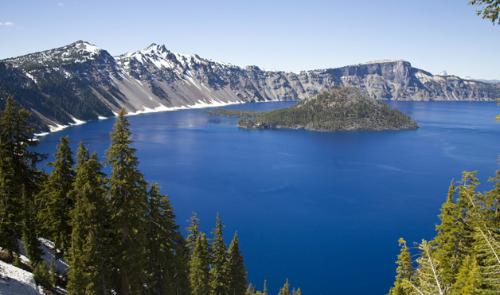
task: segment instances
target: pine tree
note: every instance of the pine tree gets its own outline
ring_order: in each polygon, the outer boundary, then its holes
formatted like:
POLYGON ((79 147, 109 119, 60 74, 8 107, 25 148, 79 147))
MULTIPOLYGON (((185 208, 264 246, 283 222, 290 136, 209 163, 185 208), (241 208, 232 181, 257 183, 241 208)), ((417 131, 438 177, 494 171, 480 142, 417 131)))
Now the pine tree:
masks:
POLYGON ((292 294, 295 295, 301 295, 302 293, 300 288, 296 289, 295 291, 295 288, 292 292, 292 294))
POLYGON ((23 225, 23 234, 22 238, 23 244, 26 250, 27 256, 29 257, 32 264, 35 265, 41 262, 43 253, 37 236, 36 227, 37 229, 36 221, 35 206, 32 198, 28 196, 25 186, 23 184, 22 192, 22 196, 24 208, 23 225))
POLYGON ((80 143, 77 150, 77 160, 75 170, 76 172, 82 164, 83 165, 90 157, 88 149, 87 149, 83 143, 84 142, 80 142, 80 143))
POLYGON ((190 253, 192 253, 195 244, 198 236, 199 234, 199 219, 196 213, 194 211, 193 213, 190 220, 190 225, 188 228, 188 235, 186 239, 188 250, 189 248, 190 253))
MULTIPOLYGON (((79 166, 77 171, 73 188, 71 193, 75 201, 75 206, 71 213, 72 230, 71 239, 71 247, 69 251, 69 262, 68 285, 67 287, 69 294, 108 294, 111 286, 109 277, 108 260, 109 254, 108 223, 107 219, 109 215, 105 198, 105 177, 101 170, 101 165, 94 153, 89 159, 84 162, 82 157, 79 161, 79 166)), ((81 144, 78 155, 88 154, 85 148, 81 144)))
POLYGON ((70 217, 70 213, 74 205, 74 200, 71 199, 69 192, 71 191, 74 179, 73 160, 68 137, 61 137, 60 142, 57 148, 54 162, 50 163, 53 169, 40 192, 37 196, 37 205, 39 209, 37 216, 38 221, 41 226, 43 235, 55 243, 55 247, 59 250, 58 255, 62 257, 70 245, 71 230, 70 217))
POLYGON ((168 197, 160 194, 158 184, 153 184, 149 193, 149 200, 148 233, 147 239, 148 243, 148 254, 149 262, 148 277, 147 284, 151 294, 174 294, 176 289, 175 283, 176 277, 176 267, 174 257, 176 248, 178 229, 175 223, 175 216, 169 202, 168 197))
MULTIPOLYGON (((41 160, 41 155, 31 150, 38 143, 33 138, 33 128, 29 120, 29 112, 18 107, 12 98, 7 98, 4 109, 0 114, 0 247, 6 249, 11 257, 17 250, 17 240, 23 236, 27 247, 37 247, 37 242, 34 235, 35 231, 33 219, 33 196, 36 192, 40 181, 43 174, 36 169, 36 164, 41 160)), ((30 255, 36 254, 35 248, 31 248, 30 255)), ((30 257, 33 261, 37 261, 40 257, 30 257)))
POLYGON ((237 234, 235 234, 231 243, 228 250, 228 257, 225 268, 228 278, 228 295, 244 295, 247 287, 247 273, 244 265, 243 258, 240 252, 238 238, 237 234))
POLYGON ((210 290, 209 283, 209 266, 210 260, 208 247, 208 243, 206 237, 204 233, 200 233, 196 241, 193 253, 189 262, 189 275, 191 294, 194 295, 205 295, 209 294, 210 290))
POLYGON ((287 279, 284 284, 282 288, 279 291, 278 295, 290 295, 290 288, 288 279, 287 279))
POLYGON ((180 232, 177 232, 175 242, 175 251, 174 262, 175 269, 174 294, 179 295, 190 295, 189 272, 189 263, 190 255, 189 250, 186 245, 186 242, 180 232))
POLYGON ((410 254, 409 249, 406 244, 406 242, 403 238, 399 238, 399 245, 401 248, 400 253, 398 256, 397 262, 396 277, 395 282, 393 287, 388 294, 392 295, 403 295, 408 293, 406 281, 411 281, 413 274, 413 268, 410 254))
POLYGON ((115 251, 113 259, 117 280, 115 288, 119 294, 127 295, 140 293, 143 288, 144 278, 144 270, 146 265, 145 250, 145 237, 147 206, 147 187, 142 174, 138 169, 138 160, 136 156, 136 151, 132 146, 131 135, 128 122, 125 116, 125 111, 121 109, 111 134, 111 145, 107 152, 107 161, 112 169, 109 185, 110 220, 114 231, 114 238, 112 247, 115 251))
POLYGON ((496 231, 493 235, 488 235, 485 229, 477 226, 474 232, 474 238, 475 240, 473 246, 474 260, 476 260, 479 267, 480 279, 479 277, 480 282, 479 286, 473 285, 482 291, 478 294, 497 294, 498 290, 500 290, 500 240, 496 231))
POLYGON ((449 188, 447 198, 441 209, 440 217, 440 224, 436 226, 437 235, 431 243, 436 249, 435 254, 435 258, 441 262, 441 270, 443 282, 446 284, 454 284, 454 278, 460 266, 461 262, 468 252, 467 245, 469 242, 469 236, 466 225, 463 221, 464 215, 453 199, 456 189, 454 182, 453 180, 449 188))
POLYGON ((216 226, 214 232, 214 236, 213 241, 211 247, 211 253, 212 255, 210 273, 210 294, 215 295, 223 295, 228 294, 228 275, 225 267, 227 262, 227 257, 226 248, 223 237, 223 225, 221 219, 219 215, 217 215, 216 220, 216 226))
POLYGON ((419 247, 421 254, 417 260, 418 266, 415 274, 416 278, 414 283, 407 280, 406 281, 411 288, 410 294, 429 295, 444 295, 449 286, 443 285, 442 276, 440 272, 439 262, 434 259, 431 246, 427 241, 423 240, 419 247))
POLYGON ((477 294, 481 294, 481 290, 479 290, 481 283, 481 276, 476 258, 469 255, 464 260, 457 274, 456 281, 453 285, 450 293, 453 295, 462 295, 477 294))

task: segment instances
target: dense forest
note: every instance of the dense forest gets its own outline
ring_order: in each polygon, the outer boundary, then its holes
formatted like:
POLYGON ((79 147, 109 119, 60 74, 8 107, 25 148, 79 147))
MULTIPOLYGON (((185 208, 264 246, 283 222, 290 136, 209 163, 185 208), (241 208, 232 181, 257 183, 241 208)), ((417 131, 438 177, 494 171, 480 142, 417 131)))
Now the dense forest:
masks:
POLYGON ((461 181, 456 184, 452 181, 445 201, 442 206, 439 216, 440 222, 436 227, 436 236, 430 241, 423 240, 418 246, 416 260, 412 260, 412 254, 409 247, 404 239, 400 237, 399 244, 401 248, 397 261, 396 278, 389 295, 424 295, 437 294, 441 295, 450 294, 470 295, 475 294, 500 294, 500 171, 493 180, 494 188, 482 194, 477 189, 479 182, 475 172, 464 172, 461 181))
MULTIPOLYGON (((111 143, 103 163, 81 143, 74 158, 68 137, 62 137, 56 151, 51 171, 48 175, 36 166, 45 156, 32 151, 37 142, 33 137, 33 125, 29 112, 21 108, 11 99, 7 99, 0 118, 0 259, 33 273, 37 283, 43 287, 46 294, 64 294, 64 289, 69 294, 108 294, 247 295, 268 294, 266 282, 261 292, 249 284, 237 234, 234 234, 229 246, 224 243, 222 219, 217 215, 214 231, 210 237, 201 231, 197 216, 193 214, 187 236, 183 236, 175 218, 168 196, 161 194, 158 184, 148 184, 138 167, 139 162, 132 144, 131 133, 124 111, 119 114, 111 134, 111 143), (67 272, 58 271, 45 260, 41 241, 53 241, 56 257, 68 262, 67 272), (107 176, 103 171, 104 164, 110 168, 111 173, 107 176), (29 260, 21 259, 21 247, 29 260)), ((300 289, 292 289, 287 280, 278 295, 301 294, 300 289)))
POLYGON ((311 98, 298 102, 295 106, 266 112, 244 112, 239 114, 236 112, 224 114, 227 115, 241 115, 238 125, 243 128, 272 129, 276 128, 303 129, 319 131, 377 130, 393 130, 414 129, 418 128, 417 123, 400 111, 391 108, 383 102, 368 97, 358 89, 353 87, 334 87, 328 91, 311 98))

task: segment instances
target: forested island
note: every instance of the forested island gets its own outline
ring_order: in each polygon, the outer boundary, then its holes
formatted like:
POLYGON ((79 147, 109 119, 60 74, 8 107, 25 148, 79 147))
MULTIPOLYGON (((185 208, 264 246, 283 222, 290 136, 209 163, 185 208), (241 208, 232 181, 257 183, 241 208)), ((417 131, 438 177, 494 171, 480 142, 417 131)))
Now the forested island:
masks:
POLYGON ((417 123, 400 111, 392 109, 385 103, 368 97, 357 88, 347 87, 336 87, 327 92, 323 92, 315 97, 300 101, 293 107, 265 112, 250 112, 230 110, 218 110, 211 113, 215 114, 240 117, 238 126, 242 128, 255 129, 303 129, 317 131, 344 131, 367 130, 375 131, 390 130, 409 130, 418 128, 417 123))

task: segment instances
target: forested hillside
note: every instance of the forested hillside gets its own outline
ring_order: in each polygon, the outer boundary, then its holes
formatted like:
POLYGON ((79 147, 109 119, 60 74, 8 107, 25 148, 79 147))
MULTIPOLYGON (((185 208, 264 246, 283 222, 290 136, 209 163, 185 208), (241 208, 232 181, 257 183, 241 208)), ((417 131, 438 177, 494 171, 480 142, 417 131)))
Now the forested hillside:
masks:
MULTIPOLYGON (((181 232, 168 196, 161 194, 158 184, 147 182, 138 167, 139 162, 132 144, 129 123, 121 110, 111 134, 111 144, 107 152, 105 163, 101 163, 97 155, 91 152, 81 142, 74 158, 68 137, 62 137, 56 151, 50 174, 45 174, 37 166, 43 156, 32 151, 37 142, 33 138, 33 128, 28 121, 29 113, 9 99, 0 117, 0 260, 27 271, 23 275, 29 283, 29 273, 32 273, 37 284, 43 287, 45 294, 98 294, 132 294, 239 295, 268 294, 266 283, 262 291, 258 291, 249 283, 237 235, 234 234, 229 245, 225 243, 221 218, 217 216, 213 235, 209 237, 200 230, 198 217, 194 214, 186 238, 181 232), (55 259, 67 262, 67 267, 58 268, 47 259, 47 254, 55 255, 55 259), (108 176, 102 171, 105 164, 112 169, 108 176), (48 254, 47 244, 52 248, 48 254)), ((0 295, 10 291, 24 284, 0 269, 0 295)), ((300 289, 292 289, 286 281, 279 295, 301 294, 300 289)))

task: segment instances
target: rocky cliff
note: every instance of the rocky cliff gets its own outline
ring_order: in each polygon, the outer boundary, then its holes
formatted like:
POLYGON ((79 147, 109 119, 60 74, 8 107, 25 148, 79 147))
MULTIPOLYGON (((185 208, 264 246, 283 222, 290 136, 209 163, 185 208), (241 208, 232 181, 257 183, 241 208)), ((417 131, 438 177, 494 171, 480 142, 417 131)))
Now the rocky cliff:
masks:
POLYGON ((113 57, 106 51, 84 41, 78 41, 67 46, 0 61, 0 99, 11 96, 34 113, 41 130, 57 130, 65 126, 114 115, 122 107, 131 113, 135 113, 253 101, 305 99, 336 86, 350 86, 359 88, 372 98, 396 100, 490 100, 500 97, 500 83, 490 83, 451 76, 440 76, 412 67, 408 61, 382 61, 330 69, 295 72, 265 71, 255 66, 242 67, 215 62, 195 55, 184 55, 172 52, 162 45, 153 44, 145 49, 113 57))

